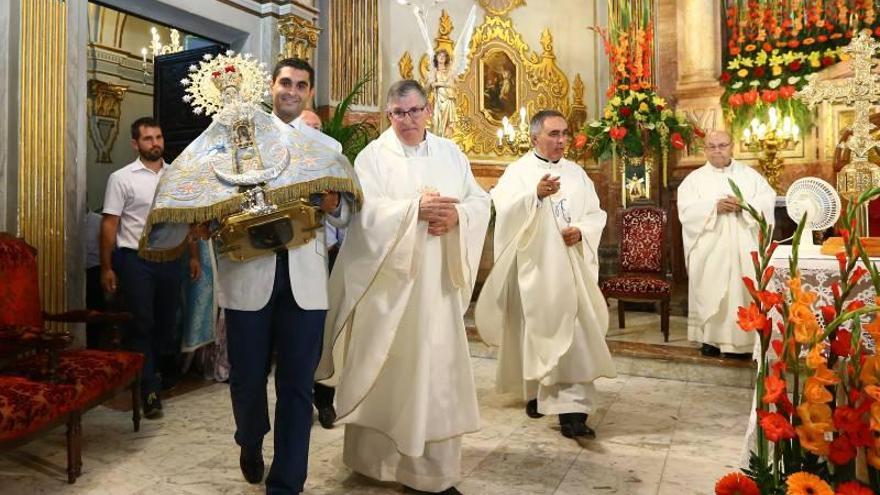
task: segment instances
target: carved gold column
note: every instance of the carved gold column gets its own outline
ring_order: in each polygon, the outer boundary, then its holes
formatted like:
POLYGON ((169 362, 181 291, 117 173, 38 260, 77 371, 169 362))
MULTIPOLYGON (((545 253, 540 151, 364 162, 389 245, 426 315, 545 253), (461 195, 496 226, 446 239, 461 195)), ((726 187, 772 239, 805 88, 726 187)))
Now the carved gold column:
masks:
POLYGON ((282 17, 279 21, 279 31, 285 40, 279 58, 298 58, 310 61, 313 61, 312 57, 314 50, 317 46, 318 38, 321 30, 312 22, 292 14, 289 14, 282 17))
POLYGON ((119 120, 121 112, 121 104, 128 86, 112 84, 93 79, 88 82, 89 100, 88 110, 89 116, 89 134, 98 154, 96 161, 100 163, 113 163, 110 154, 119 132, 119 120))
POLYGON ((20 33, 20 128, 18 146, 18 222, 21 235, 38 250, 41 297, 43 308, 48 311, 63 311, 66 307, 66 287, 65 224, 66 220, 64 170, 66 155, 65 134, 66 112, 67 17, 67 3, 60 0, 28 0, 21 2, 20 33))
POLYGON ((355 98, 354 104, 374 107, 378 105, 380 100, 379 87, 379 9, 378 0, 333 0, 329 5, 330 62, 331 66, 330 97, 332 101, 340 101, 346 97, 360 79, 369 74, 371 78, 363 88, 362 93, 355 98))

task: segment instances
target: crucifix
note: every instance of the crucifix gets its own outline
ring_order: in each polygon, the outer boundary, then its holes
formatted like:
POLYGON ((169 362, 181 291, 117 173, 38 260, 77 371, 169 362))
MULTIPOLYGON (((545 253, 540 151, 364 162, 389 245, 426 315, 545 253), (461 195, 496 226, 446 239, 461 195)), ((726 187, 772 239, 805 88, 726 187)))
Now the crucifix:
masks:
MULTIPOLYGON (((872 69, 880 62, 872 57, 880 46, 880 42, 872 38, 871 31, 866 29, 861 31, 843 51, 850 54, 853 77, 839 80, 825 81, 811 80, 796 96, 808 104, 811 108, 822 101, 834 104, 845 104, 853 107, 855 112, 854 122, 851 127, 852 133, 846 142, 838 145, 850 149, 850 162, 842 168, 837 177, 837 188, 839 193, 850 201, 872 187, 880 186, 880 167, 868 161, 868 153, 872 148, 880 146, 880 140, 872 138, 871 133, 876 127, 870 123, 870 112, 873 106, 880 103, 880 75, 874 74, 872 69)), ((867 203, 862 209, 859 221, 860 235, 867 235, 867 203)))

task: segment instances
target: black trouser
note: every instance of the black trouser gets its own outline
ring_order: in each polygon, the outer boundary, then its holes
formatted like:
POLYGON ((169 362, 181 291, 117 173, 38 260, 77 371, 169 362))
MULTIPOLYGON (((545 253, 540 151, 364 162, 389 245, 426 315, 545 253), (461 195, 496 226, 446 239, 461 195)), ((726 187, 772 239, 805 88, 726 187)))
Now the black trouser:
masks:
POLYGON ((312 421, 312 387, 321 349, 326 310, 303 310, 294 300, 289 280, 287 252, 277 258, 273 289, 269 302, 261 310, 251 311, 225 310, 227 329, 227 343, 230 366, 230 388, 236 428, 235 437, 236 443, 246 449, 253 450, 261 448, 264 435, 270 430, 269 423, 266 386, 273 350, 277 353, 275 379, 276 397, 274 447, 274 459, 266 480, 267 492, 271 494, 300 493, 306 479, 310 432, 312 421))
MULTIPOLYGON (((317 408, 328 407, 333 405, 335 393, 335 388, 315 382, 314 387, 314 403, 317 408)), ((329 269, 332 270, 339 251, 339 244, 335 244, 328 249, 328 255, 329 269)))
POLYGON ((114 264, 125 309, 134 315, 123 336, 123 342, 126 348, 144 354, 145 362, 142 374, 142 391, 144 396, 160 390, 160 380, 157 374, 158 362, 162 356, 180 349, 180 337, 177 331, 176 319, 179 303, 181 286, 179 261, 159 262, 148 261, 138 256, 135 250, 126 248, 116 249, 114 256, 114 264))

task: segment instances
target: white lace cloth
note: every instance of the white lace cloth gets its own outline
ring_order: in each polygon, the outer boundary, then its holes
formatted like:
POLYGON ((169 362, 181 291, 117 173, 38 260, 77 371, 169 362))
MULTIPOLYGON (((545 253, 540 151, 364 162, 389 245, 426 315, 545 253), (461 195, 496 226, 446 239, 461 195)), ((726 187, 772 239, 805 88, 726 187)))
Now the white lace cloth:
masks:
MULTIPOLYGON (((833 304, 832 281, 839 280, 840 274, 837 257, 821 254, 818 245, 812 249, 801 249, 799 253, 798 267, 801 277, 802 288, 806 291, 816 292, 818 296, 814 308, 818 314, 820 306, 833 304)), ((791 245, 778 246, 769 264, 774 267, 774 274, 767 289, 779 292, 787 290, 786 282, 790 279, 789 258, 791 254, 791 245)), ((755 449, 757 437, 757 421, 756 417, 757 399, 753 394, 752 407, 740 461, 741 467, 748 467, 750 451, 755 449)), ((867 304, 874 303, 875 292, 868 276, 864 276, 848 296, 847 301, 860 300, 867 304)), ((781 320, 781 315, 774 313, 773 339, 782 339, 774 322, 781 320)), ((756 339, 753 357, 760 367, 760 341, 756 339)), ((863 334, 865 348, 873 349, 874 345, 869 334, 863 334)), ((772 361, 776 356, 771 348, 768 352, 772 361)), ((870 258, 875 265, 880 262, 880 258, 870 258)))

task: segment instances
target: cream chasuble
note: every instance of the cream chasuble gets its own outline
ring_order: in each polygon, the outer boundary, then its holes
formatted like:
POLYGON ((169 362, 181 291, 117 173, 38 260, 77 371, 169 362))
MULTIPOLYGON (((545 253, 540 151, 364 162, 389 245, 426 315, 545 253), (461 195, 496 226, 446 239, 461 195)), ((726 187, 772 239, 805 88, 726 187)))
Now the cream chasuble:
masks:
POLYGON ((708 163, 688 175, 678 188, 678 212, 681 223, 685 258, 689 279, 689 299, 688 336, 689 340, 710 344, 730 353, 752 353, 754 344, 754 334, 739 329, 737 323, 737 307, 749 305, 750 298, 742 280, 743 276, 755 277, 750 252, 757 249, 758 224, 745 211, 718 215, 716 207, 718 200, 733 193, 728 180, 733 180, 742 192, 744 200, 763 213, 770 223, 774 223, 775 192, 761 175, 746 165, 734 160, 728 167, 720 169, 708 163))
POLYGON ((558 410, 542 408, 540 388, 571 384, 589 384, 600 376, 615 377, 616 371, 604 338, 608 325, 607 307, 598 285, 598 265, 597 250, 607 215, 601 210, 593 184, 580 167, 564 159, 556 164, 544 162, 531 152, 508 166, 497 185, 491 192, 496 211, 495 232, 495 265, 484 285, 476 309, 476 323, 483 340, 490 345, 501 346, 497 386, 500 391, 524 394, 526 399, 538 397, 540 411, 545 414, 558 414, 564 412, 591 412, 585 409, 565 410, 570 404, 560 404, 558 410), (560 177, 560 191, 539 201, 536 194, 536 187, 541 177, 548 173, 560 177), (560 231, 567 226, 577 227, 582 232, 582 242, 568 248, 563 241, 560 231))
POLYGON ((460 435, 479 429, 479 414, 463 319, 472 292, 490 214, 490 199, 473 178, 468 160, 451 141, 429 134, 418 148, 405 150, 390 128, 358 155, 354 165, 364 192, 364 206, 352 222, 330 279, 330 305, 325 332, 325 348, 317 376, 338 383, 336 393, 337 423, 346 424, 344 460, 352 469, 380 480, 397 481, 421 490, 442 491, 460 479, 460 435), (427 235, 427 223, 418 221, 419 200, 424 191, 458 199, 459 226, 441 237, 427 235))

